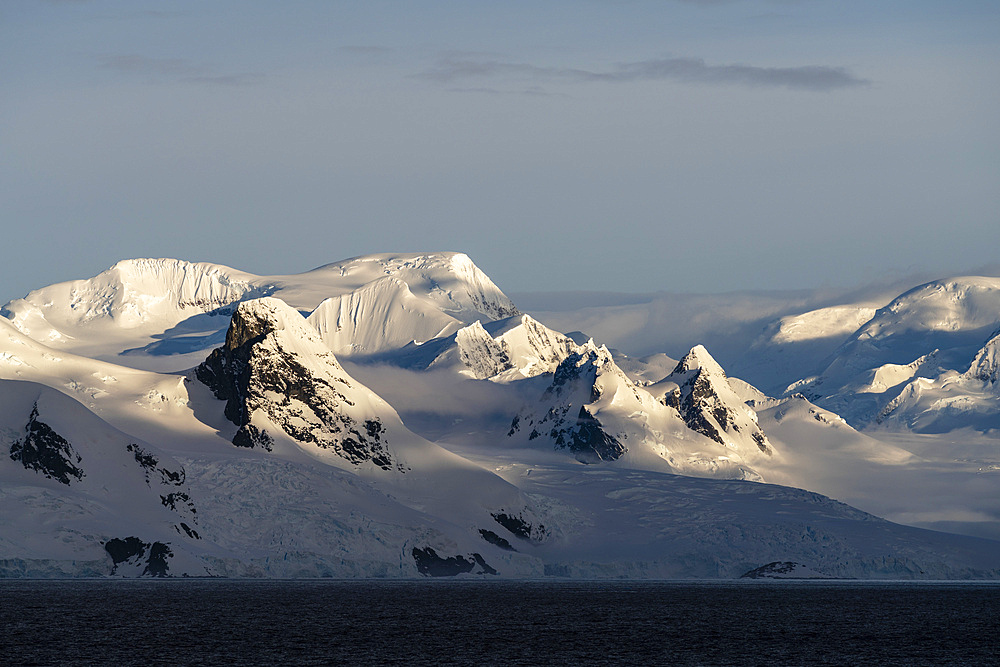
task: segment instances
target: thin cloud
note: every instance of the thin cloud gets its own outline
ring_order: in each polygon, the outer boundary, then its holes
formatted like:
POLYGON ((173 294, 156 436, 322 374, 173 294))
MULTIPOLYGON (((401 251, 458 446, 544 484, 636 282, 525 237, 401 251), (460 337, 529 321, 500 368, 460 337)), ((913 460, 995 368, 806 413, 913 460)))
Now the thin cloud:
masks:
POLYGON ((258 83, 263 79, 262 75, 255 73, 242 73, 240 74, 235 74, 211 76, 195 76, 182 79, 187 82, 223 86, 241 86, 252 85, 258 83))
POLYGON ((200 75, 208 71, 207 67, 194 64, 184 59, 158 59, 132 54, 123 54, 121 55, 106 55, 97 57, 101 67, 121 72, 128 73, 163 76, 191 76, 200 75))
POLYGON ((119 54, 117 55, 103 55, 96 57, 100 67, 122 73, 143 76, 155 81, 175 81, 223 86, 248 85, 259 82, 263 77, 258 73, 218 73, 213 67, 183 59, 170 59, 152 58, 135 54, 119 54))
POLYGON ((571 97, 564 93, 554 93, 538 86, 531 86, 531 87, 515 90, 504 90, 496 88, 486 87, 457 87, 449 88, 447 92, 468 93, 475 93, 493 95, 511 95, 545 97, 571 97))
POLYGON ((865 85, 871 82, 854 75, 844 68, 814 65, 794 67, 763 67, 739 64, 710 65, 700 58, 671 58, 655 59, 619 64, 603 71, 569 68, 545 67, 524 63, 513 63, 496 60, 484 60, 447 58, 440 61, 435 67, 415 76, 434 81, 450 83, 465 79, 505 77, 553 81, 561 80, 579 82, 623 82, 669 80, 713 84, 728 84, 769 87, 782 87, 801 90, 824 91, 865 85))
POLYGON ((135 13, 134 16, 145 18, 163 19, 180 17, 185 15, 185 12, 177 11, 170 11, 146 9, 135 13))
POLYGON ((394 50, 390 48, 380 46, 362 45, 348 45, 346 46, 338 47, 337 50, 346 53, 362 55, 382 55, 392 53, 394 50))

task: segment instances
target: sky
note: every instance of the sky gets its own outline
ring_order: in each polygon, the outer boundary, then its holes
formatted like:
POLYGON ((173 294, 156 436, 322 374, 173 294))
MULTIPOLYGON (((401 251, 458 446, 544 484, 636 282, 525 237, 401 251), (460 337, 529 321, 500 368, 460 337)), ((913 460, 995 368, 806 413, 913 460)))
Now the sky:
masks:
POLYGON ((165 257, 214 262, 262 275, 302 272, 333 261, 374 252, 455 250, 466 252, 505 291, 709 292, 846 287, 913 274, 967 275, 1000 260, 1000 3, 993 1, 770 0, 290 1, 0 0, 0 227, 3 231, 0 302, 54 282, 93 276, 122 258, 165 257))

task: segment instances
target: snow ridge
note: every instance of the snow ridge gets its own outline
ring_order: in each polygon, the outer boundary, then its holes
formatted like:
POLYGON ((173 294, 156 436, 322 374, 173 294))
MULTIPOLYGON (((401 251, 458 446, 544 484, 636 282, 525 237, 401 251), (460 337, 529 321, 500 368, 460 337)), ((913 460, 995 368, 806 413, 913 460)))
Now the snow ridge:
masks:
POLYGON ((170 259, 133 259, 120 262, 91 279, 62 283, 31 292, 25 297, 5 305, 3 315, 28 334, 39 319, 47 320, 53 327, 70 329, 112 319, 118 327, 135 328, 154 320, 175 319, 179 314, 216 311, 248 297, 259 296, 268 291, 267 286, 255 284, 250 275, 219 265, 170 259))

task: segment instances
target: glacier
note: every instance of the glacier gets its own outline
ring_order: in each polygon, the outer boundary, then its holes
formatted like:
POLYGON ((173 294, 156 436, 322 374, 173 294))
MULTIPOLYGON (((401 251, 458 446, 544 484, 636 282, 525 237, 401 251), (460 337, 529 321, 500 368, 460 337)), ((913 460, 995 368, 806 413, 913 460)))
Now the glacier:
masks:
POLYGON ((543 316, 524 313, 462 252, 358 256, 291 276, 258 276, 215 264, 166 259, 125 260, 95 277, 41 288, 3 306, 0 330, 0 576, 393 577, 733 578, 778 562, 809 576, 879 578, 1000 578, 1000 542, 898 524, 871 514, 886 490, 924 483, 961 490, 936 516, 904 493, 895 515, 952 528, 968 495, 987 495, 964 516, 990 536, 1000 466, 991 433, 997 418, 996 342, 1000 324, 1000 281, 964 277, 918 287, 878 309, 867 302, 780 315, 746 341, 751 368, 763 366, 786 345, 799 346, 781 369, 802 372, 785 390, 764 390, 729 374, 704 345, 634 357, 570 327, 565 334, 543 316), (933 451, 935 433, 954 433, 976 428, 977 454, 964 464, 933 451))

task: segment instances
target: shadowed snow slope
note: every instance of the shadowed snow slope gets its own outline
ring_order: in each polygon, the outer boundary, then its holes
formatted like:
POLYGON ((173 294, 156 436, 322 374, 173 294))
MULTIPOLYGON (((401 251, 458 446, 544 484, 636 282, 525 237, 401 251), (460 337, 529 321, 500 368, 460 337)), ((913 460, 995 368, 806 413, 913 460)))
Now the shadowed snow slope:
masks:
POLYGON ((996 412, 992 405, 984 408, 984 378, 987 384, 991 366, 990 340, 1000 326, 1000 278, 963 277, 928 283, 906 292, 881 309, 834 353, 822 373, 792 384, 787 392, 800 392, 824 407, 838 412, 854 425, 861 426, 889 419, 915 427, 948 430, 956 427, 955 416, 964 414, 969 420, 967 424, 980 428, 1000 428, 1000 419, 982 421, 984 412, 996 412))
MULTIPOLYGON (((663 353, 634 359, 572 332, 567 336, 521 314, 500 290, 462 253, 372 255, 346 260, 297 275, 259 277, 217 265, 165 260, 127 260, 92 279, 54 285, 7 304, 0 319, 0 576, 8 576, 543 577, 734 577, 772 563, 792 563, 829 577, 1000 577, 998 543, 899 526, 810 491, 743 480, 797 484, 928 523, 993 522, 1000 512, 995 490, 1000 464, 988 435, 952 440, 948 460, 932 459, 933 438, 915 455, 912 428, 927 431, 958 423, 986 428, 997 415, 997 280, 957 279, 917 288, 881 310, 837 351, 823 377, 803 372, 801 386, 819 405, 796 393, 774 399, 726 373, 701 344, 676 363, 663 353), (883 421, 882 429, 856 430, 830 408, 834 401, 883 421)), ((796 342, 846 338, 865 312, 833 308, 778 325, 756 363, 796 342)), ((744 329, 761 316, 735 303, 744 329)), ((663 321, 684 322, 665 310, 663 321)))
POLYGON ((197 557, 207 549, 200 543, 198 509, 193 500, 184 467, 161 450, 113 428, 77 402, 55 390, 30 382, 0 380, 0 499, 0 549, 5 559, 66 561, 67 570, 56 565, 53 574, 105 574, 120 567, 140 567, 133 574, 156 574, 156 562, 136 560, 137 553, 116 562, 103 546, 111 540, 133 537, 150 549, 156 543, 167 549, 176 571, 197 574, 207 573, 197 557), (69 561, 79 562, 74 570, 69 561))

